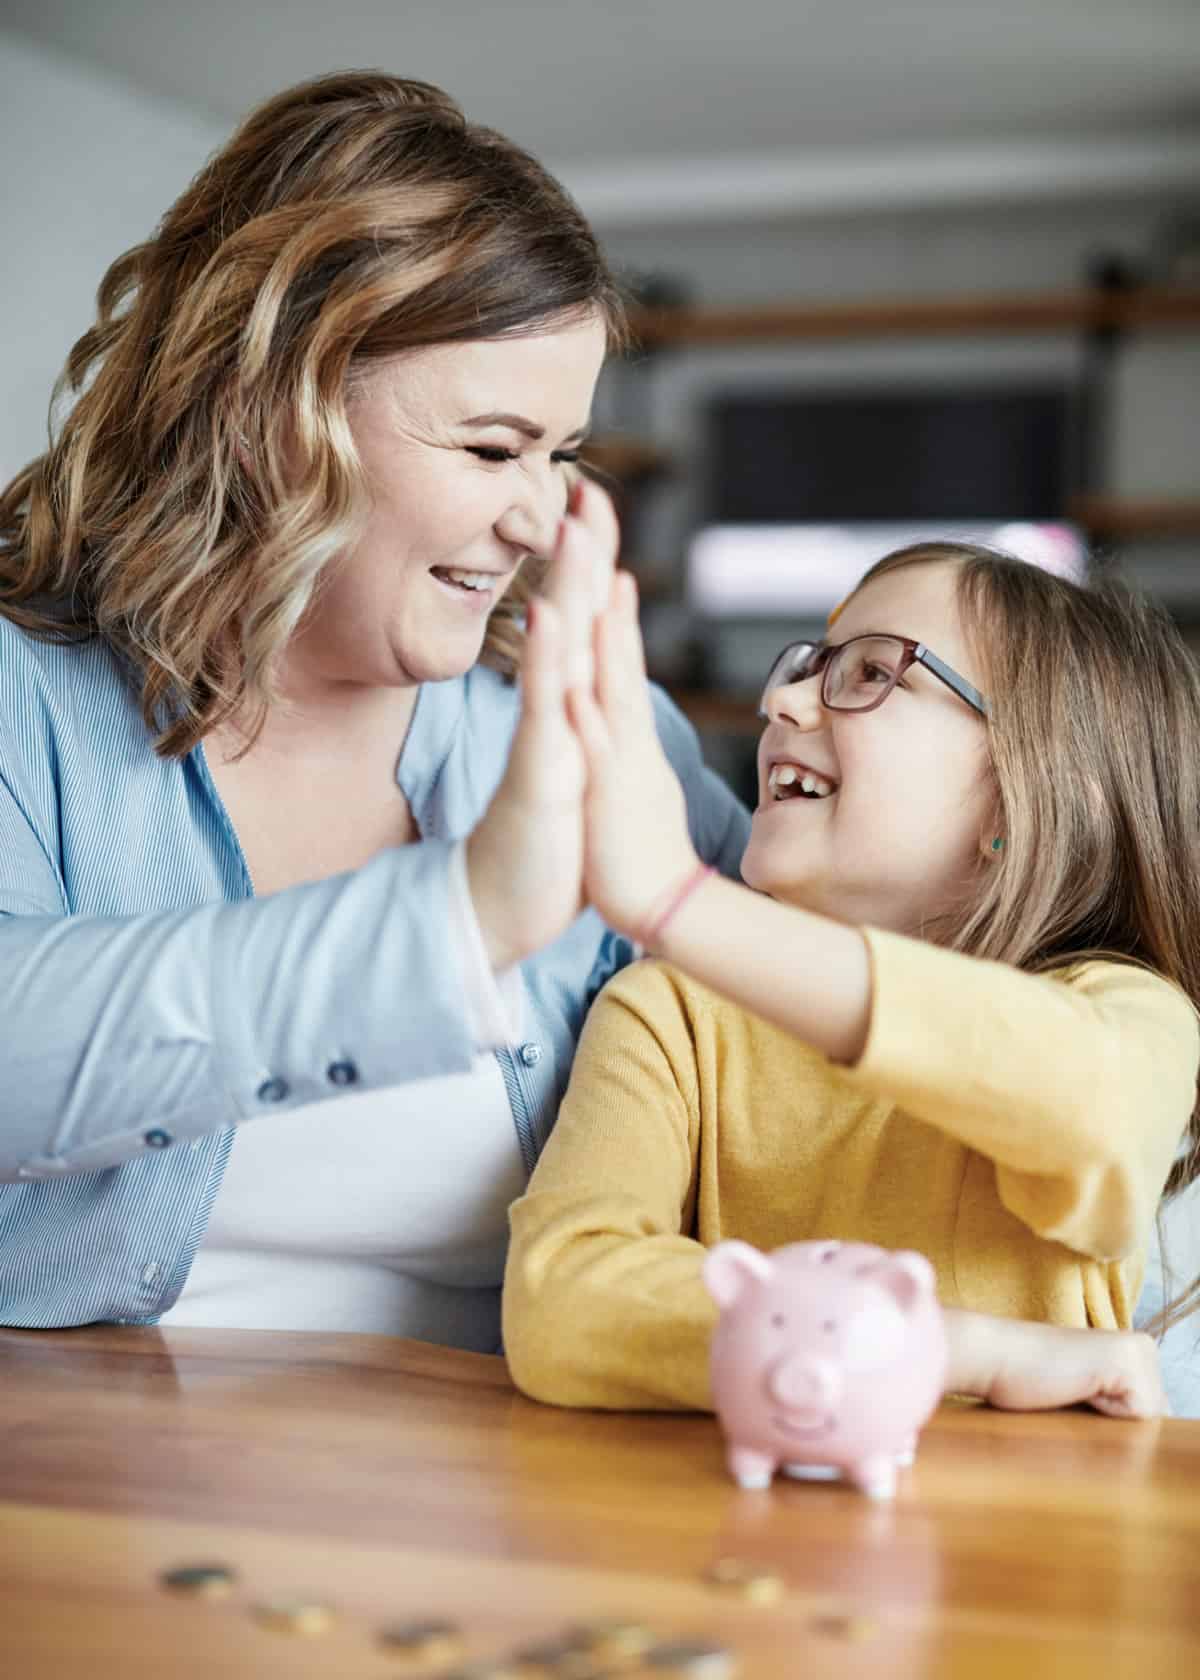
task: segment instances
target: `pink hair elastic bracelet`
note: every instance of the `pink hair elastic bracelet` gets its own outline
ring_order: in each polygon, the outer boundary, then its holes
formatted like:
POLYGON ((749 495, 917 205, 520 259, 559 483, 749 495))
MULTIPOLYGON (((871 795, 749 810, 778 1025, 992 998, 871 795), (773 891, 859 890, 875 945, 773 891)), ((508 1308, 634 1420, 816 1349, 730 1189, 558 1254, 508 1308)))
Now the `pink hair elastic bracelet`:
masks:
POLYGON ((700 863, 679 887, 660 914, 636 935, 637 940, 644 950, 652 950, 668 924, 698 887, 710 876, 716 873, 714 866, 700 863))

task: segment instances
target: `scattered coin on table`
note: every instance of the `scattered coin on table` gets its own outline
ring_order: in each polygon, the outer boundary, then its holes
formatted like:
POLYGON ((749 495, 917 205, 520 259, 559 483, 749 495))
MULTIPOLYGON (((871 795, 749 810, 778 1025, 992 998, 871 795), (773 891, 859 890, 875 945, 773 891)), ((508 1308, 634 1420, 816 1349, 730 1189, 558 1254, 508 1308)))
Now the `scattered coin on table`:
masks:
POLYGON ((536 1642, 520 1647, 513 1652, 509 1660, 517 1666, 523 1674, 534 1674, 557 1680, 593 1680, 598 1671, 597 1654, 584 1646, 571 1636, 567 1635, 536 1642))
POLYGON ((637 1658, 655 1644, 655 1635, 641 1623, 614 1618, 600 1618, 575 1625, 568 1630, 567 1637, 580 1648, 601 1658, 616 1660, 637 1658))
POLYGON ((176 1567, 164 1572, 160 1578, 163 1585, 175 1592, 208 1599, 226 1598, 232 1592, 236 1577, 233 1570, 224 1565, 214 1564, 194 1564, 176 1567))
POLYGON ((736 1558, 718 1559, 705 1574, 704 1579, 710 1584, 753 1603, 774 1603, 783 1595, 784 1583, 780 1576, 736 1558))
POLYGON ((860 1642, 873 1637, 878 1631, 878 1624, 868 1616, 845 1614, 829 1614, 813 1618, 809 1625, 813 1631, 824 1636, 851 1642, 860 1642))
POLYGON ((737 1671, 737 1666, 733 1653, 724 1647, 706 1643, 681 1641, 654 1647, 643 1656, 642 1662, 657 1674, 673 1676, 680 1680, 731 1680, 737 1671))
POLYGON ((254 1617, 261 1625, 274 1631, 297 1635, 313 1635, 326 1632, 334 1624, 335 1616, 330 1606, 318 1600, 301 1597, 281 1597, 256 1604, 253 1610, 254 1617))
POLYGON ((461 1652, 463 1643, 462 1630, 458 1625, 448 1621, 431 1620, 388 1626, 380 1631, 379 1640, 391 1653, 421 1662, 441 1662, 456 1659, 461 1652))
POLYGON ((451 1671, 445 1671, 439 1675, 438 1680, 523 1680, 519 1671, 510 1661, 499 1659, 483 1659, 469 1663, 451 1671))

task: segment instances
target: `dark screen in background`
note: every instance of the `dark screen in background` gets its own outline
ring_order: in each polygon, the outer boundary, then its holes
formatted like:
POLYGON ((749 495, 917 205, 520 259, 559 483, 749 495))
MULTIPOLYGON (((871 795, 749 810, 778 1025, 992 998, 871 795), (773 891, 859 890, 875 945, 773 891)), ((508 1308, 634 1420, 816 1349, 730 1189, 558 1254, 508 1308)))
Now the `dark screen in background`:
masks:
POLYGON ((1043 386, 1002 390, 870 391, 729 396, 714 399, 709 407, 709 519, 712 523, 835 522, 914 520, 1060 520, 1073 482, 1074 403, 1067 387, 1043 386))

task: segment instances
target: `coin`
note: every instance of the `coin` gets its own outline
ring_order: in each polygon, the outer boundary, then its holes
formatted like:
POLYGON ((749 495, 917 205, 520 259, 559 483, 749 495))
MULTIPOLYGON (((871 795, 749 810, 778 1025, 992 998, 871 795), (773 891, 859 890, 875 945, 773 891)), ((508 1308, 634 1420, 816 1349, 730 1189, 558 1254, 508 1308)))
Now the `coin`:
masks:
POLYGON ((575 1625, 569 1630, 568 1637, 583 1649, 605 1658, 638 1657, 655 1643, 655 1637, 649 1629, 638 1623, 615 1618, 601 1618, 575 1625))
POLYGON ((423 1661, 447 1661, 456 1657, 462 1649, 462 1631, 455 1623, 434 1620, 404 1624, 397 1624, 384 1628, 379 1634, 380 1642, 393 1653, 423 1661))
POLYGON ((521 1680, 518 1670, 508 1661, 503 1659, 483 1659, 478 1661, 474 1661, 454 1670, 445 1672, 439 1676, 439 1680, 521 1680))
POLYGON ((878 1631, 877 1625, 869 1616, 842 1614, 830 1614, 813 1618, 810 1625, 814 1631, 825 1636, 850 1642, 861 1642, 875 1636, 878 1631))
POLYGON ((596 1654, 583 1646, 570 1635, 537 1642, 521 1647, 514 1651, 510 1660, 526 1673, 532 1671, 540 1676, 552 1676, 554 1680, 593 1680, 599 1669, 596 1654))
POLYGON ((769 1571, 760 1569, 740 1559, 727 1557, 716 1561, 706 1573, 704 1579, 710 1584, 733 1593, 751 1603, 774 1603, 782 1596, 784 1585, 781 1577, 769 1571))
POLYGON ((253 1614, 260 1624, 275 1631, 299 1635, 312 1635, 326 1632, 334 1624, 334 1613, 328 1605, 317 1600, 298 1596, 279 1598, 263 1602, 254 1607, 253 1614))
POLYGON ((225 1598, 232 1592, 236 1577, 234 1571, 226 1566, 217 1564, 198 1564, 177 1567, 164 1572, 160 1578, 163 1585, 176 1592, 209 1599, 225 1598))
POLYGON ((674 1676, 679 1680, 731 1680, 738 1670, 733 1654, 725 1647, 699 1642, 677 1642, 654 1647, 642 1657, 642 1661, 646 1666, 662 1673, 674 1676))

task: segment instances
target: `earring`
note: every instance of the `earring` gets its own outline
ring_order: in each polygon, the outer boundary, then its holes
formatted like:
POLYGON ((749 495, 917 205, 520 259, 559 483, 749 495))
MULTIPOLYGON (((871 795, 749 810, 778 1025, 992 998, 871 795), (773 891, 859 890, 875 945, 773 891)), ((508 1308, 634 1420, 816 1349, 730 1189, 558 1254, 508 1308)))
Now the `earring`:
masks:
POLYGON ((991 851, 996 854, 1003 849, 1004 841, 1001 836, 994 836, 991 842, 991 851))

